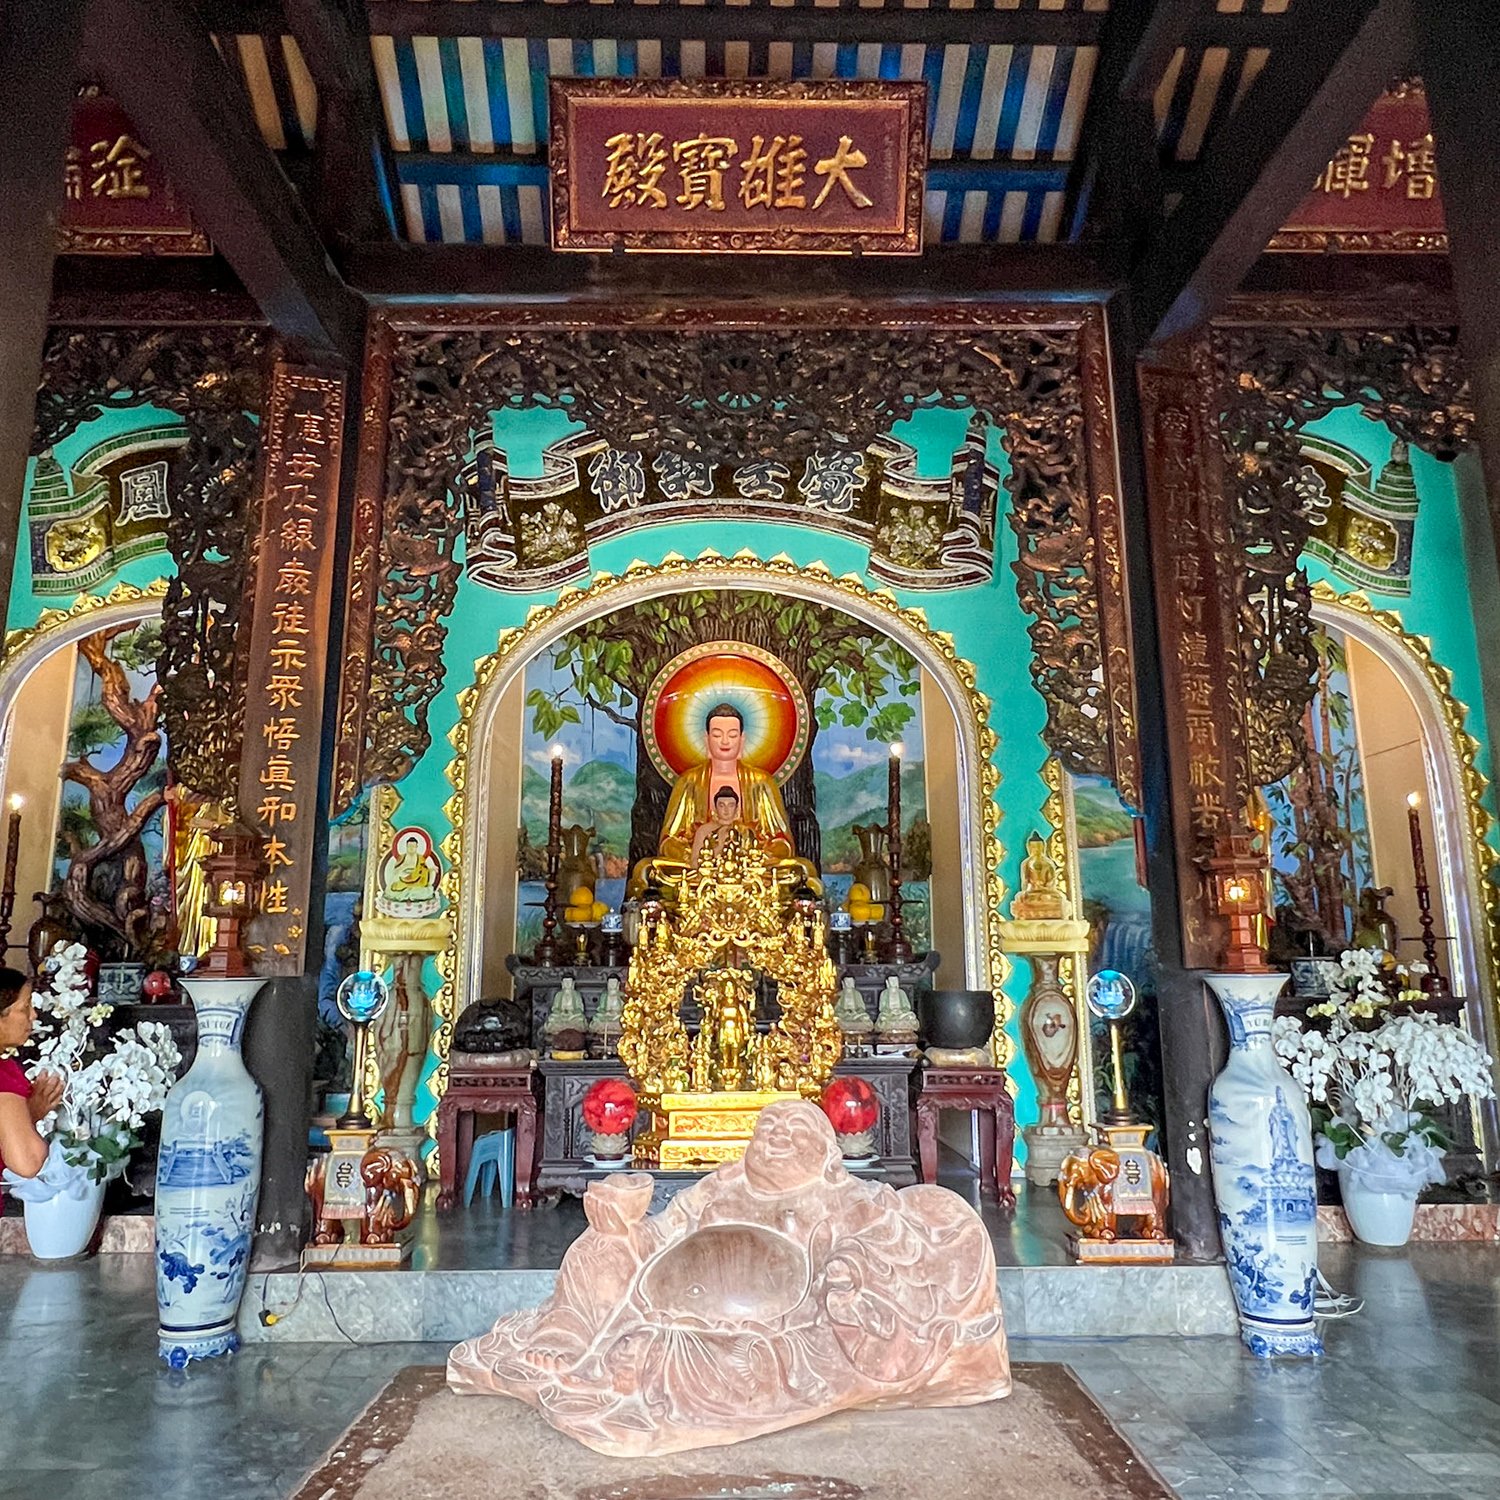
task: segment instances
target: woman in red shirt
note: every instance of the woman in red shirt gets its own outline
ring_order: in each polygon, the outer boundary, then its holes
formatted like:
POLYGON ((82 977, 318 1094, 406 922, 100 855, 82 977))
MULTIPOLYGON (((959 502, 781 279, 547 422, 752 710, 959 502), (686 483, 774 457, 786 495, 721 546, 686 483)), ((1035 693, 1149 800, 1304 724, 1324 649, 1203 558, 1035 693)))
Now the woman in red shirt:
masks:
MULTIPOLYGON (((17 1060, 9 1056, 0 1058, 0 1168, 7 1168, 20 1177, 35 1177, 45 1164, 48 1148, 37 1129, 37 1123, 55 1108, 62 1098, 63 1080, 56 1073, 46 1073, 29 1082, 17 1060)), ((23 1047, 30 1036, 34 1022, 31 981, 17 970, 0 967, 0 1053, 23 1047)))

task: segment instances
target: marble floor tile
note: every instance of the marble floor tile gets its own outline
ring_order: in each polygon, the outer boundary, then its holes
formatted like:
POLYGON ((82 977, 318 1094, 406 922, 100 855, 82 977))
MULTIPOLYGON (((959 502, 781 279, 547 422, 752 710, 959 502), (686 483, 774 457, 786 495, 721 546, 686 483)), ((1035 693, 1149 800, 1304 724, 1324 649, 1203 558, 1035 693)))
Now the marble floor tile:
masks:
MULTIPOLYGON (((1258 1362, 1233 1337, 1060 1339, 1029 1337, 1013 1317, 1013 1357, 1067 1363, 1183 1500, 1267 1500, 1279 1496, 1357 1496, 1368 1500, 1496 1500, 1500 1482, 1500 1253, 1468 1246, 1413 1246, 1398 1264, 1350 1246, 1328 1247, 1330 1274, 1368 1297, 1364 1312, 1326 1327, 1328 1354, 1322 1362, 1258 1362)), ((442 1363, 449 1343, 345 1344, 330 1324, 323 1343, 257 1343, 232 1359, 169 1373, 155 1358, 154 1275, 149 1256, 121 1254, 47 1271, 8 1256, 0 1272, 0 1498, 49 1500, 280 1500, 397 1369, 412 1363, 442 1363)), ((433 1303, 390 1280, 376 1286, 398 1299, 384 1314, 435 1331, 484 1313, 477 1296, 433 1303)))

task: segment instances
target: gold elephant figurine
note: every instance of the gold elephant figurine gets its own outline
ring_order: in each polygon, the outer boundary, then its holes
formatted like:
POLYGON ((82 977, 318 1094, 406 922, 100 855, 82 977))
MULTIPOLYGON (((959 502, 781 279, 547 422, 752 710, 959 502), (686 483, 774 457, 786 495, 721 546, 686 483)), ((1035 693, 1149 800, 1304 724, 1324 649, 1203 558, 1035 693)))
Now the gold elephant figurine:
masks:
POLYGON ((1113 1241, 1121 1237, 1122 1224, 1135 1220, 1134 1238, 1164 1241, 1169 1237, 1165 1227, 1169 1198, 1169 1177, 1165 1165, 1155 1153, 1141 1151, 1130 1154, 1135 1162, 1146 1164, 1151 1209, 1137 1208, 1143 1197, 1139 1184, 1129 1184, 1128 1192, 1132 1205, 1129 1210, 1117 1209, 1115 1200, 1124 1162, 1120 1152, 1105 1146, 1096 1146, 1085 1152, 1071 1154, 1063 1161, 1059 1173, 1058 1190, 1064 1215, 1082 1230, 1084 1238, 1113 1241))

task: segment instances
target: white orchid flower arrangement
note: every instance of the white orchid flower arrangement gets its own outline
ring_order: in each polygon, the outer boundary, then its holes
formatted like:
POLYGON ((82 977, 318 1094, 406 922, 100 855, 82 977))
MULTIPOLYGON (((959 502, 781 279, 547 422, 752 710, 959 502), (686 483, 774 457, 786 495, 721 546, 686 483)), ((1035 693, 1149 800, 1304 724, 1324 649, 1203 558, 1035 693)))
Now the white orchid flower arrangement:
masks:
POLYGON ((1493 1063, 1483 1046, 1464 1029, 1426 1012, 1392 1013, 1391 1004, 1422 999, 1421 993, 1393 988, 1377 953, 1375 963, 1363 958, 1344 965, 1355 981, 1343 987, 1343 998, 1308 1010, 1308 1016, 1327 1018, 1327 1028, 1310 1027, 1294 1016, 1281 1017, 1274 1023, 1275 1052, 1308 1094, 1318 1141, 1317 1160, 1326 1167, 1346 1166, 1379 1191, 1412 1192, 1446 1179, 1441 1156, 1449 1143, 1435 1116, 1440 1105, 1494 1097, 1493 1063), (1383 1016, 1373 1029, 1359 1024, 1383 1016))
MULTIPOLYGON (((87 953, 82 944, 59 944, 43 969, 48 988, 34 991, 36 1059, 27 1071, 33 1076, 46 1070, 61 1074, 65 1085, 61 1105, 38 1125, 50 1145, 49 1158, 34 1188, 50 1196, 81 1173, 98 1184, 122 1173, 131 1151, 140 1145, 147 1117, 163 1107, 181 1058, 167 1025, 142 1021, 105 1037, 98 1030, 115 1008, 94 998, 86 970, 87 953)), ((11 1181, 18 1196, 28 1197, 26 1179, 11 1181)))

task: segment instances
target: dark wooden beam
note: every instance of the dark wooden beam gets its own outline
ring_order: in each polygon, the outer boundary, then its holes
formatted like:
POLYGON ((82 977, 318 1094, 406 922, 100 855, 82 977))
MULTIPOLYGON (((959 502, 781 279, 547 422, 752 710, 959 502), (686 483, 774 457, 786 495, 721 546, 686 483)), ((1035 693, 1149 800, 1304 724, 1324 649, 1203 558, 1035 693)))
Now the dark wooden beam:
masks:
POLYGON ((0 96, 7 100, 5 127, 0 132, 0 319, 6 357, 0 361, 0 622, 6 618, 23 502, 26 468, 34 431, 38 377, 46 331, 59 210, 63 200, 63 168, 86 0, 12 0, 0 10, 0 96))
POLYGON ((1418 59, 1429 100, 1459 319, 1460 343, 1471 384, 1494 546, 1500 556, 1500 289, 1500 238, 1495 231, 1500 192, 1500 36, 1493 7, 1484 0, 1418 0, 1418 59))
POLYGON ((318 90, 318 109, 313 210, 325 243, 358 243, 397 236, 396 205, 398 190, 394 161, 380 113, 379 95, 368 38, 368 23, 364 0, 284 0, 287 19, 318 90))
POLYGON ((1156 12, 1148 0, 1124 0, 1112 7, 1106 20, 1095 77, 1079 137, 1077 155, 1066 190, 1064 214, 1070 237, 1076 240, 1092 225, 1101 241, 1111 245, 1127 264, 1133 261, 1139 241, 1162 210, 1164 192, 1150 99, 1131 94, 1124 83, 1140 58, 1156 12))
MULTIPOLYGON (((368 0, 371 33, 394 36, 464 36, 551 39, 665 39, 774 41, 1077 46, 1097 44, 1105 16, 1098 12, 895 7, 881 9, 754 5, 661 5, 554 3, 549 0, 424 0, 368 0)), ((1304 24, 1296 15, 1206 14, 1188 35, 1191 44, 1230 46, 1274 46, 1298 35, 1304 24)), ((207 27, 216 34, 280 34, 286 27, 279 0, 203 0, 199 8, 207 27)))
POLYGON ((363 312, 332 267, 311 220, 240 101, 231 76, 187 0, 94 0, 89 13, 90 53, 103 71, 103 80, 163 162, 200 223, 274 326, 312 351, 332 353, 351 363, 358 360, 363 312))
POLYGON ((1212 11, 1212 0, 1115 0, 1110 11, 1111 20, 1122 20, 1134 34, 1134 41, 1113 85, 1121 97, 1136 100, 1150 100, 1162 79, 1176 50, 1189 42, 1196 26, 1204 20, 1206 11, 1212 11))
POLYGON ((1266 65, 1240 106, 1211 139, 1191 190, 1152 236, 1133 274, 1134 304, 1145 343, 1157 343, 1202 323, 1233 293, 1273 235, 1380 92, 1411 64, 1411 0, 1347 0, 1335 10, 1319 9, 1319 24, 1266 65))
POLYGON ((458 299, 498 303, 557 297, 613 303, 632 298, 701 298, 710 282, 715 297, 746 300, 886 298, 895 301, 991 300, 1094 301, 1109 295, 1121 283, 1094 254, 1073 245, 1019 245, 936 248, 918 258, 836 257, 641 255, 600 256, 558 253, 544 247, 452 245, 369 245, 351 254, 347 267, 350 284, 374 303, 458 299))

